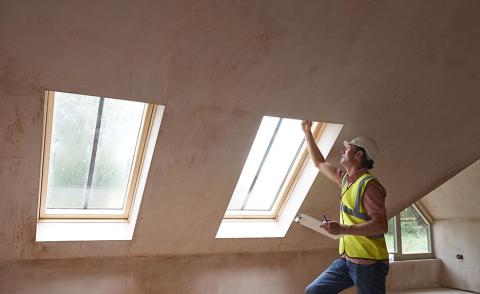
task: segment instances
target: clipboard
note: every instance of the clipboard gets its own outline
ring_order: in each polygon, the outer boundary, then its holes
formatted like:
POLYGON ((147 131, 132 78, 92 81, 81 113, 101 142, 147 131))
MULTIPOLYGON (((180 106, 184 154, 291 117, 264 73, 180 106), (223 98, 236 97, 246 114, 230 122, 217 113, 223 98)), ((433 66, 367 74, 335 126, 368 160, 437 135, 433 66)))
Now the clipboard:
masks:
POLYGON ((298 213, 294 220, 294 221, 299 223, 304 226, 322 234, 332 239, 339 239, 344 236, 342 235, 333 235, 329 233, 324 229, 319 226, 323 223, 323 222, 308 215, 300 213, 298 213))

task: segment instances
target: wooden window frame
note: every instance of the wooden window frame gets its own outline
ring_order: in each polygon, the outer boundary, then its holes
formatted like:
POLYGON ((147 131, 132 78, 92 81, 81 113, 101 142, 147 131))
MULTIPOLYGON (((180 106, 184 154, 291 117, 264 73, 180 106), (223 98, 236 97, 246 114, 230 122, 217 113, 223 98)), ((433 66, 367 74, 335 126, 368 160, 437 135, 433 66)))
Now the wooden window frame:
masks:
MULTIPOLYGON (((127 193, 121 213, 108 213, 109 210, 95 209, 96 213, 85 213, 80 209, 65 209, 65 211, 75 211, 75 213, 63 213, 47 214, 46 203, 51 144, 55 91, 47 91, 45 93, 45 100, 43 130, 42 149, 39 195, 38 216, 37 221, 128 221, 134 202, 139 178, 144 159, 147 144, 151 131, 156 109, 156 105, 147 103, 144 110, 142 122, 140 128, 140 134, 137 139, 136 148, 134 153, 133 166, 130 172, 129 181, 127 188, 127 193)), ((60 211, 62 209, 55 209, 60 211)))
MULTIPOLYGON (((273 210, 264 211, 263 213, 256 211, 242 210, 232 213, 227 209, 223 219, 228 220, 263 220, 268 221, 272 220, 277 220, 289 199, 293 190, 299 179, 301 174, 304 170, 309 158, 307 146, 306 142, 304 142, 298 155, 295 159, 293 165, 294 168, 290 171, 285 182, 280 191, 280 196, 274 201, 273 210)), ((312 126, 312 134, 316 143, 321 136, 322 136, 327 124, 319 122, 315 122, 312 126)))
POLYGON ((413 209, 415 209, 427 224, 427 236, 428 248, 429 252, 423 253, 403 253, 402 245, 401 230, 401 224, 400 213, 399 213, 393 217, 394 221, 394 230, 393 234, 395 251, 388 253, 392 255, 394 260, 406 260, 429 259, 434 258, 434 254, 432 244, 432 233, 431 226, 433 222, 432 218, 422 206, 417 203, 411 205, 413 209))

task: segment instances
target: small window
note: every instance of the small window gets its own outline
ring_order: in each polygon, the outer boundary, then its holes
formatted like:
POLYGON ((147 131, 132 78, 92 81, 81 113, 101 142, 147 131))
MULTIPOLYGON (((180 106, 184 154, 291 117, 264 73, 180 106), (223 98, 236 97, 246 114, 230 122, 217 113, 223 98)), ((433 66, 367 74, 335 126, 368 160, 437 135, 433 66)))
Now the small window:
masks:
POLYGON ((389 220, 389 227, 388 231, 385 235, 387 246, 389 253, 393 254, 395 259, 399 260, 402 259, 427 258, 433 257, 431 246, 431 236, 430 223, 418 208, 414 205, 408 207, 397 215, 389 220))
POLYGON ((145 147, 145 142, 149 132, 155 106, 139 102, 100 97, 48 91, 46 100, 46 121, 45 125, 39 219, 112 218, 128 219, 134 196, 145 147))
MULTIPOLYGON (((266 116, 262 120, 229 204, 225 216, 227 218, 275 218, 278 214, 300 172, 306 161, 307 151, 304 142, 304 135, 301 129, 301 120, 266 116)), ((314 135, 318 137, 324 127, 321 123, 315 123, 312 128, 314 135)))
POLYGON ((429 233, 429 226, 425 219, 421 215, 413 206, 411 206, 404 210, 400 214, 401 229, 402 247, 402 254, 426 253, 430 252, 429 239, 428 237, 429 233))

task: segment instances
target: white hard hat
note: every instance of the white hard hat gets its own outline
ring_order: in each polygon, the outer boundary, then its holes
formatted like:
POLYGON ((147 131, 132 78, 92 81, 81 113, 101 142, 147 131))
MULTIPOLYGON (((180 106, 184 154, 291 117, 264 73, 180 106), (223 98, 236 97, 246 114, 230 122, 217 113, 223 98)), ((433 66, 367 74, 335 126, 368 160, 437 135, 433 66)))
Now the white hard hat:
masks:
POLYGON ((350 141, 344 141, 343 143, 345 147, 348 147, 348 145, 353 145, 361 147, 365 149, 367 158, 368 159, 374 160, 376 157, 378 153, 378 147, 375 140, 373 138, 369 137, 364 137, 360 136, 355 138, 350 141))

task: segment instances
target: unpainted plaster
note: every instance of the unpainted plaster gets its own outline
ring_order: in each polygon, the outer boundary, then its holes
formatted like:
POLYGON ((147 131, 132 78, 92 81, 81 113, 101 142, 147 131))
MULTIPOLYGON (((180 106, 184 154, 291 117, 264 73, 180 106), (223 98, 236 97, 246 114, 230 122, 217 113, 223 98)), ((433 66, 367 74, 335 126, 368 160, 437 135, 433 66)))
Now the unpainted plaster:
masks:
POLYGON ((443 261, 441 280, 442 284, 449 287, 457 288, 471 291, 480 292, 480 282, 478 278, 480 271, 480 256, 477 251, 480 244, 480 218, 479 214, 480 208, 480 199, 478 189, 478 184, 480 180, 480 161, 477 161, 420 200, 435 220, 433 227, 433 247, 436 257, 443 261), (463 255, 464 259, 456 259, 457 254, 463 255))
POLYGON ((424 197, 420 201, 428 210, 432 217, 437 220, 473 220, 480 221, 480 192, 478 188, 478 183, 480 183, 480 159, 442 185, 424 197))
MULTIPOLYGON (((241 252, 290 251, 333 249, 336 243, 309 230, 293 225, 284 239, 214 240, 215 235, 263 114, 340 123, 346 125, 328 160, 337 164, 342 141, 361 134, 376 137, 381 149, 374 172, 388 189, 387 208, 391 216, 433 190, 479 157, 480 60, 479 1, 304 1, 249 1, 219 3, 214 1, 102 1, 91 3, 80 1, 0 1, 0 202, 0 259, 5 261, 38 259, 241 252), (143 101, 167 105, 133 241, 125 242, 84 242, 34 243, 41 149, 43 92, 47 89, 143 101)), ((334 218, 338 211, 338 189, 319 175, 300 210, 317 217, 324 213, 334 218)))
MULTIPOLYGON (((140 257, 102 258, 20 261, 7 263, 0 265, 0 293, 113 293, 149 293, 176 294, 199 293, 211 294, 238 293, 283 293, 287 294, 303 293, 306 286, 324 270, 338 256, 334 249, 312 252, 297 252, 241 254, 213 254, 200 256, 140 257)), ((439 287, 440 260, 413 261, 396 262, 391 264, 387 284, 387 290, 398 290, 439 287)), ((345 294, 357 293, 353 287, 340 293, 345 294)))
POLYGON ((434 248, 436 256, 443 261, 441 280, 442 285, 449 287, 461 289, 478 293, 480 292, 480 282, 479 278, 480 268, 480 256, 478 252, 480 241, 480 221, 476 220, 442 220, 436 221, 433 226, 434 240, 434 248), (457 254, 463 255, 463 259, 456 259, 457 254))
MULTIPOLYGON (((312 280, 329 264, 331 258, 335 257, 335 251, 324 251, 315 253, 283 253, 215 255, 206 256, 113 258, 24 261, 0 265, 0 293, 104 293, 145 293, 180 294, 197 293, 201 294, 248 293, 304 293, 304 288, 312 280)), ((342 293, 354 293, 353 289, 342 293)))

